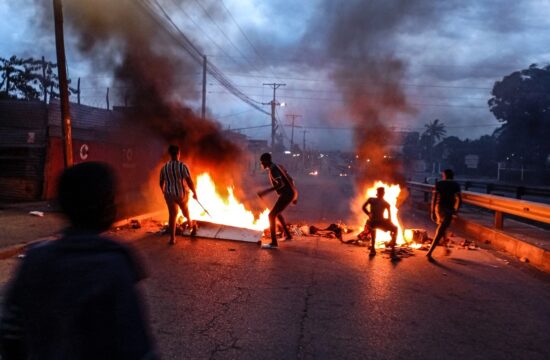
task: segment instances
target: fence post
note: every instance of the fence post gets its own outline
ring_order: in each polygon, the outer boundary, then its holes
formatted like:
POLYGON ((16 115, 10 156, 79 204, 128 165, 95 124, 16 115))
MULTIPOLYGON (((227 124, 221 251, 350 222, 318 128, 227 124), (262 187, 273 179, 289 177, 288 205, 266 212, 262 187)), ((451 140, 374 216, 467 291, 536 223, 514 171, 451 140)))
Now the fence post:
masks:
POLYGON ((522 197, 525 193, 525 188, 522 186, 516 188, 516 197, 517 199, 521 199, 522 197))
POLYGON ((502 229, 503 227, 503 213, 499 211, 495 211, 495 214, 494 225, 496 229, 502 229))

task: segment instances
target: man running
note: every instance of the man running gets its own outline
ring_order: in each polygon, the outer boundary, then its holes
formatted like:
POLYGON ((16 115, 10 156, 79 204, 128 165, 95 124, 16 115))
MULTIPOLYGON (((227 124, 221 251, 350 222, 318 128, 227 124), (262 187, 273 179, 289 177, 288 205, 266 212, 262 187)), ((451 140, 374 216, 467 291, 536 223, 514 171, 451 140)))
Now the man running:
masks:
POLYGON ((271 244, 262 244, 262 249, 274 249, 278 247, 278 244, 276 234, 276 219, 278 219, 283 228, 285 235, 285 240, 288 241, 292 239, 292 236, 287 228, 285 220, 282 213, 291 202, 296 203, 298 194, 293 181, 283 167, 272 162, 271 154, 267 153, 261 154, 260 161, 263 169, 267 169, 272 187, 259 192, 257 195, 261 197, 275 190, 279 197, 269 214, 271 240, 271 244))
POLYGON ((384 200, 385 191, 385 187, 378 187, 376 197, 370 197, 363 205, 362 209, 369 218, 366 225, 371 231, 371 245, 370 254, 375 256, 376 252, 375 247, 376 229, 380 229, 384 231, 389 231, 393 240, 388 244, 391 246, 391 256, 395 258, 395 249, 398 227, 392 223, 391 217, 390 204, 384 200), (383 215, 387 212, 387 218, 383 215))
POLYGON ((431 210, 431 217, 438 225, 431 247, 426 255, 429 261, 433 261, 432 254, 440 240, 444 237, 447 229, 451 223, 453 215, 457 214, 462 202, 461 191, 460 186, 457 182, 453 180, 454 174, 451 169, 447 169, 442 172, 442 180, 437 182, 432 195, 431 210))
POLYGON ((198 200, 194 184, 191 177, 188 167, 183 163, 179 161, 180 157, 180 151, 178 146, 174 145, 170 145, 168 149, 171 159, 162 168, 160 172, 160 186, 164 194, 169 213, 169 229, 170 237, 169 244, 173 246, 176 242, 175 238, 176 232, 176 220, 178 213, 178 206, 181 210, 183 215, 187 220, 188 224, 191 229, 191 236, 195 236, 197 229, 196 224, 192 223, 187 205, 188 197, 188 187, 193 193, 193 199, 198 200))

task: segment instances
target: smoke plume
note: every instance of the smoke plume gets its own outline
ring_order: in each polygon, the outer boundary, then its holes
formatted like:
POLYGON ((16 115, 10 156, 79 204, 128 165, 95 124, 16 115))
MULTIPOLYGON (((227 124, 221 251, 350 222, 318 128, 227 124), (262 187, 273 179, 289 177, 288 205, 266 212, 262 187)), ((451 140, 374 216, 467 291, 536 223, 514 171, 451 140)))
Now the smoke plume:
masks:
MULTIPOLYGON (((136 0, 63 0, 63 7, 66 32, 72 40, 76 39, 76 45, 80 53, 93 64, 95 71, 112 74, 116 84, 126 89, 126 97, 129 107, 124 113, 133 127, 144 129, 154 143, 154 138, 164 141, 166 145, 170 143, 178 144, 182 151, 182 158, 190 164, 194 173, 209 170, 217 182, 229 185, 232 172, 237 174, 242 154, 240 148, 225 138, 219 125, 211 120, 204 120, 199 117, 185 105, 187 100, 197 100, 196 88, 195 84, 182 80, 185 74, 200 71, 201 67, 180 48, 166 29, 166 22, 159 22, 145 4, 155 3, 136 0)), ((43 24, 51 29, 53 25, 48 22, 51 18, 51 2, 39 2, 43 7, 44 19, 49 19, 43 24)))
POLYGON ((358 160, 357 166, 360 173, 357 179, 359 185, 377 179, 395 182, 401 182, 404 178, 401 167, 395 156, 392 146, 397 144, 393 131, 388 127, 399 114, 411 114, 416 111, 408 102, 401 83, 406 74, 407 64, 397 53, 396 35, 405 31, 418 30, 427 26, 446 5, 438 5, 426 0, 410 0, 370 1, 352 0, 344 2, 337 2, 326 0, 321 2, 302 43, 307 52, 321 53, 325 63, 325 67, 331 69, 331 78, 340 90, 345 104, 345 113, 341 116, 351 120, 354 128, 354 145, 358 160))

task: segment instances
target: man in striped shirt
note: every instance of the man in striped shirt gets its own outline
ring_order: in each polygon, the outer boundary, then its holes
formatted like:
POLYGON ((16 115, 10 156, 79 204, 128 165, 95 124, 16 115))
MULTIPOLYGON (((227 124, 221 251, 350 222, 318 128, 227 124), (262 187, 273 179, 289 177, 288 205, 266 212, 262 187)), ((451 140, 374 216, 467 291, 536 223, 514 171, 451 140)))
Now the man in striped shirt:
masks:
POLYGON ((179 161, 180 155, 179 147, 175 145, 170 145, 168 149, 171 159, 162 168, 160 174, 160 186, 164 194, 169 213, 169 225, 170 237, 169 244, 174 246, 176 231, 176 218, 178 214, 178 205, 192 230, 190 231, 193 237, 196 233, 196 225, 191 220, 187 206, 188 196, 188 188, 193 192, 193 198, 197 200, 197 196, 194 184, 191 177, 188 167, 183 163, 179 161))

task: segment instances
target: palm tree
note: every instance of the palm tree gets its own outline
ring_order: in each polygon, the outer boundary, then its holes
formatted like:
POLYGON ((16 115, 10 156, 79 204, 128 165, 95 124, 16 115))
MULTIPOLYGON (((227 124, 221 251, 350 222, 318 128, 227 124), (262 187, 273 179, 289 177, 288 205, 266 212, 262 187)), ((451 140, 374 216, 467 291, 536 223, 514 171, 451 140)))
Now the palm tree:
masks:
POLYGON ((445 125, 438 118, 427 124, 425 124, 425 130, 421 136, 421 142, 423 146, 424 154, 424 158, 431 164, 433 164, 433 149, 436 143, 444 137, 446 133, 445 125))
POLYGON ((425 134, 428 138, 432 139, 432 144, 435 145, 435 143, 441 139, 446 135, 446 131, 444 123, 440 123, 439 120, 440 119, 436 119, 429 123, 424 125, 426 129, 423 134, 424 135, 425 134))

